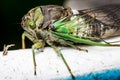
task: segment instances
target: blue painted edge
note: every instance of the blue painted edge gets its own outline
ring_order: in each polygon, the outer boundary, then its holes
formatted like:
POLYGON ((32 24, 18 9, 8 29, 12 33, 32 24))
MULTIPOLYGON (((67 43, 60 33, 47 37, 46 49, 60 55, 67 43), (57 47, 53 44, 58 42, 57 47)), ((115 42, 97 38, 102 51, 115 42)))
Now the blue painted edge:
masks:
MULTIPOLYGON (((80 75, 75 76, 75 79, 74 80, 120 80, 120 68, 113 68, 115 69, 101 70, 103 71, 92 72, 88 74, 80 75)), ((73 80, 71 77, 67 77, 63 78, 53 79, 54 80, 73 80)))

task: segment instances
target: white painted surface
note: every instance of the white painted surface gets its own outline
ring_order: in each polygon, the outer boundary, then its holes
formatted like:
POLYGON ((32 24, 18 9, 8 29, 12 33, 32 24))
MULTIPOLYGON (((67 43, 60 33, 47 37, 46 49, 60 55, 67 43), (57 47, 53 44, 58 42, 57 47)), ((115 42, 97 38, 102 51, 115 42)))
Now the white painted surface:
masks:
MULTIPOLYGON (((33 68, 32 53, 31 49, 27 49, 13 50, 9 50, 7 56, 3 56, 1 51, 0 54, 0 80, 49 80, 62 77, 66 77, 70 76, 69 72, 68 71, 60 57, 56 55, 56 54, 51 47, 47 47, 43 50, 45 51, 40 53, 38 52, 36 53, 37 69, 37 76, 34 76, 33 68)), ((109 47, 91 46, 80 46, 83 48, 88 49, 89 52, 88 53, 81 51, 76 50, 72 48, 64 47, 58 47, 62 49, 63 50, 61 50, 72 71, 74 75, 80 75, 86 73, 102 70, 113 68, 120 68, 120 47, 109 47)))

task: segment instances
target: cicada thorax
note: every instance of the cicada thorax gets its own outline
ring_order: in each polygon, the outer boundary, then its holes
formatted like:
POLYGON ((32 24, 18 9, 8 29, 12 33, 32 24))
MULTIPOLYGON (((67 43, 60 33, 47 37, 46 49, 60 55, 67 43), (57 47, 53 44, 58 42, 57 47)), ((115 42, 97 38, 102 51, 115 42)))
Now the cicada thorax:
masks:
POLYGON ((41 11, 43 16, 43 19, 40 25, 36 27, 35 31, 37 35, 38 39, 41 35, 43 39, 44 38, 46 37, 42 35, 44 34, 41 34, 39 30, 40 29, 47 31, 46 33, 48 33, 46 35, 50 35, 48 34, 49 32, 48 30, 54 30, 53 25, 52 24, 56 21, 67 16, 73 15, 72 14, 71 8, 67 7, 60 6, 54 5, 48 5, 46 6, 40 6, 41 11))
POLYGON ((67 7, 60 6, 54 5, 49 5, 45 6, 40 6, 42 13, 44 17, 42 23, 41 22, 42 25, 38 27, 46 29, 44 28, 48 29, 51 29, 52 26, 51 26, 53 22, 54 22, 64 17, 72 15, 72 13, 71 8, 67 7))

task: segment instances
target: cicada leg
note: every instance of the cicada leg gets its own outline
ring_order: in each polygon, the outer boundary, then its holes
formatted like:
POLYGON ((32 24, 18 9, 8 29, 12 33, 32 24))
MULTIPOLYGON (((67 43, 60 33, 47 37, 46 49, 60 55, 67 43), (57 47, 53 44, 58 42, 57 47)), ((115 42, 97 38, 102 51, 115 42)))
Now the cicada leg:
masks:
POLYGON ((32 45, 32 51, 33 57, 34 69, 34 75, 36 75, 36 62, 35 55, 35 51, 33 50, 37 49, 42 48, 42 50, 45 44, 44 42, 40 41, 36 42, 36 43, 32 45))
POLYGON ((34 36, 33 36, 25 31, 24 31, 22 35, 22 47, 24 50, 25 46, 25 37, 26 37, 31 41, 34 43, 38 42, 39 41, 41 40, 38 40, 38 38, 34 36))
POLYGON ((52 45, 51 47, 54 49, 57 54, 58 52, 58 54, 62 59, 68 70, 72 78, 74 79, 75 77, 72 72, 67 62, 61 52, 56 46, 52 45))
POLYGON ((84 49, 81 48, 76 46, 69 42, 62 39, 59 39, 60 44, 61 43, 69 46, 80 51, 83 51, 88 52, 88 50, 84 49))
POLYGON ((26 32, 25 31, 22 35, 22 48, 25 48, 25 37, 26 37, 34 43, 32 46, 32 51, 33 57, 34 71, 35 76, 36 74, 36 63, 35 54, 34 50, 37 49, 41 48, 42 50, 44 48, 45 44, 45 42, 39 40, 26 32))
POLYGON ((75 79, 75 77, 72 72, 67 62, 62 54, 62 52, 54 45, 48 40, 46 41, 55 51, 62 59, 70 74, 73 79, 75 79))
MULTIPOLYGON (((23 32, 22 35, 22 49, 25 49, 25 38, 28 34, 27 32, 23 32)), ((31 36, 31 37, 32 37, 33 36, 31 36)), ((29 36, 30 36, 30 35, 29 35, 29 36)))

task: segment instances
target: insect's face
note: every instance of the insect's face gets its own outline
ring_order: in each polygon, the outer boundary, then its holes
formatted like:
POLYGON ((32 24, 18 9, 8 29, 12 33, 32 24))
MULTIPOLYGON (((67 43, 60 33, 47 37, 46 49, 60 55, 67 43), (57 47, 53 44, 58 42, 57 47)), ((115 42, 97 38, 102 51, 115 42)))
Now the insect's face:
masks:
POLYGON ((22 20, 21 24, 23 28, 24 29, 29 32, 30 30, 34 30, 36 27, 40 26, 41 22, 42 24, 43 19, 43 15, 41 11, 40 7, 38 7, 31 9, 22 19, 22 20))

